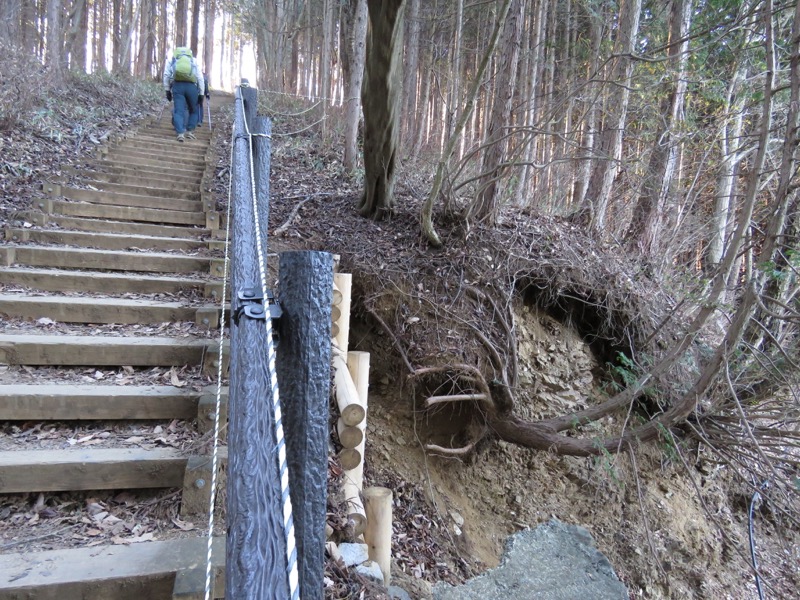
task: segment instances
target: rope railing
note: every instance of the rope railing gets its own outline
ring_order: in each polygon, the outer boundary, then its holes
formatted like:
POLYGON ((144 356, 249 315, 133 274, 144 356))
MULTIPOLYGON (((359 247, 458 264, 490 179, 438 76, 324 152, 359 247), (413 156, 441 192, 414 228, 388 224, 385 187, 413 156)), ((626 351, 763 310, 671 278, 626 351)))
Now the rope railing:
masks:
MULTIPOLYGON (((226 253, 225 274, 231 277, 230 365, 226 526, 226 597, 240 599, 298 599, 322 599, 327 462, 327 414, 330 374, 330 336, 333 257, 325 252, 293 252, 281 257, 281 305, 276 304, 267 285, 267 236, 271 124, 268 119, 256 116, 257 90, 244 86, 237 88, 231 155, 228 222, 231 256, 226 253), (272 319, 280 317, 281 353, 276 352, 277 328, 272 319), (290 391, 280 398, 278 381, 290 391)), ((211 559, 215 496, 212 483, 206 575, 206 600, 212 594, 211 559)), ((218 384, 212 469, 216 475, 221 388, 218 384)), ((222 381, 222 357, 220 353, 218 381, 222 381)))

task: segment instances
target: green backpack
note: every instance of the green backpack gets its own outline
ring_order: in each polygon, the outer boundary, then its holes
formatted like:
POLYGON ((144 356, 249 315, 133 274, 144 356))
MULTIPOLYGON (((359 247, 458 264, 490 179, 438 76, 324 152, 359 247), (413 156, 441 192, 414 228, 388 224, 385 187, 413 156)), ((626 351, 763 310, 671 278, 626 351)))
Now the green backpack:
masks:
POLYGON ((185 47, 177 47, 174 52, 175 67, 174 70, 174 81, 184 81, 196 83, 196 78, 193 73, 192 64, 192 53, 190 49, 185 47))

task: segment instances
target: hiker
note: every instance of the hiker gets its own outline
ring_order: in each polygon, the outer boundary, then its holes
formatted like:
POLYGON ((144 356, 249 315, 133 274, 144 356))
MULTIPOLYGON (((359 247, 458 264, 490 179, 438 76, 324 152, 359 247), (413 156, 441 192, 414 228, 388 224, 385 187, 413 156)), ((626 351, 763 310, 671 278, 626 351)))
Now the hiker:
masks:
POLYGON ((198 97, 198 122, 197 126, 199 127, 202 125, 204 117, 203 104, 204 106, 204 98, 209 100, 210 96, 210 92, 209 81, 207 73, 203 72, 204 89, 200 88, 200 93, 198 97))
POLYGON ((198 98, 200 90, 205 90, 205 81, 189 47, 179 47, 174 50, 173 57, 168 60, 164 70, 163 83, 167 101, 173 101, 173 125, 179 142, 183 142, 186 138, 195 139, 193 131, 197 125, 198 119, 198 98))

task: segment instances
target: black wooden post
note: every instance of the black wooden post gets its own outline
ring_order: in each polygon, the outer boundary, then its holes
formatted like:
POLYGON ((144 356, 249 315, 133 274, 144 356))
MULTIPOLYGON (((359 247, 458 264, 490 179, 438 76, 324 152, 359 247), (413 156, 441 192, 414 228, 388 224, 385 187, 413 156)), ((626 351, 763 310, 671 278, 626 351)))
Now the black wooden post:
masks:
MULTIPOLYGON (((238 322, 231 325, 231 353, 229 407, 227 494, 226 597, 233 600, 290 599, 282 502, 271 394, 272 384, 268 367, 268 341, 265 322, 240 315, 238 322)), ((238 88, 236 101, 234 153, 232 168, 232 241, 231 301, 233 312, 242 304, 236 296, 247 287, 261 294, 261 284, 256 246, 251 189, 249 140, 245 134, 245 112, 250 116, 251 132, 256 133, 256 89, 238 88)), ((259 201, 268 202, 268 195, 259 201)))
POLYGON ((327 485, 327 452, 331 357, 331 303, 333 280, 333 259, 330 253, 297 251, 281 253, 279 266, 280 298, 283 314, 280 325, 281 340, 277 355, 277 370, 283 409, 291 484, 291 498, 294 511, 300 586, 304 600, 323 600, 324 555, 327 485))

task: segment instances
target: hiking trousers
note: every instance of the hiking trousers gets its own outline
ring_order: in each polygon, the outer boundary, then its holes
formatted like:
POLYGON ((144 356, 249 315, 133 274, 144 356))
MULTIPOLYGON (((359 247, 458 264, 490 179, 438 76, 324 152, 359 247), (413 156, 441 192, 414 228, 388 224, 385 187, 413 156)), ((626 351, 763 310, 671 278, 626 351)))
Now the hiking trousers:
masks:
POLYGON ((181 134, 187 131, 193 131, 196 127, 199 115, 198 106, 198 89, 196 83, 181 81, 176 81, 172 84, 173 106, 173 125, 177 134, 181 134))

